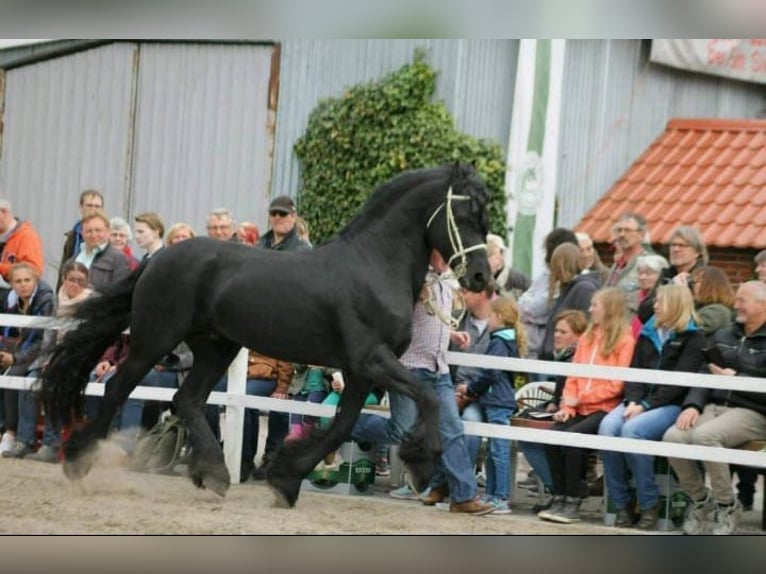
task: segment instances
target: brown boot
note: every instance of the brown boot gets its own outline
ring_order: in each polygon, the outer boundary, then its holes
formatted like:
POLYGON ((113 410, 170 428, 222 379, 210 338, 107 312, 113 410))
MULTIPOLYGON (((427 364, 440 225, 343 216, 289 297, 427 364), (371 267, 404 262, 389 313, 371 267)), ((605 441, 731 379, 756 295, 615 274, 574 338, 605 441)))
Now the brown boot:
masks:
POLYGON ((433 506, 445 500, 449 495, 449 489, 446 485, 444 486, 436 487, 431 489, 429 493, 423 500, 423 504, 429 506, 433 506))
POLYGON ((478 516, 485 515, 491 513, 495 510, 495 506, 492 503, 480 501, 477 497, 475 499, 462 502, 451 502, 450 504, 449 511, 455 513, 463 513, 478 516))
POLYGON ((655 530, 658 520, 658 510, 656 506, 651 508, 641 511, 640 519, 636 527, 641 530, 655 530))

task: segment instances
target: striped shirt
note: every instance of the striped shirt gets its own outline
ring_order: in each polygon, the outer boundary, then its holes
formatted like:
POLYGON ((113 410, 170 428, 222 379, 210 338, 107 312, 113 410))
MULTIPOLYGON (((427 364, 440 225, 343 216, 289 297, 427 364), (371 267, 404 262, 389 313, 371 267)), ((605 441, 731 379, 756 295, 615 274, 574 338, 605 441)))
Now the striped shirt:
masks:
POLYGON ((431 300, 425 304, 420 300, 415 306, 413 319, 412 342, 400 359, 401 364, 409 369, 420 368, 439 373, 448 373, 449 369, 445 354, 449 344, 450 327, 441 321, 438 315, 429 310, 429 305, 438 306, 443 316, 450 317, 452 309, 453 291, 447 283, 447 275, 440 276, 430 271, 425 278, 431 293, 431 300))

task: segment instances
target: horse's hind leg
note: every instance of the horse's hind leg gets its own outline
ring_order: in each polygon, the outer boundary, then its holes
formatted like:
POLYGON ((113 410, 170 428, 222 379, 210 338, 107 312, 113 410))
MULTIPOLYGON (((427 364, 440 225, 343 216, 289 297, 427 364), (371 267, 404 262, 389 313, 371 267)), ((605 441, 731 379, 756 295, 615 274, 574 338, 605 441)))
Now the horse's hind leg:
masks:
POLYGON ((97 416, 87 422, 84 426, 74 429, 69 438, 63 445, 64 457, 64 472, 67 477, 74 480, 84 477, 89 471, 92 465, 95 451, 96 440, 105 439, 110 429, 112 421, 118 409, 127 399, 130 394, 158 359, 152 356, 139 358, 139 354, 131 354, 116 372, 109 384, 103 400, 101 410, 97 416))
POLYGON ((286 442, 277 449, 273 459, 266 469, 267 481, 277 496, 277 505, 291 507, 295 505, 299 494, 302 479, 329 453, 339 448, 347 439, 369 392, 370 385, 364 377, 344 372, 346 383, 336 415, 328 429, 320 430, 315 427, 308 437, 286 442))
POLYGON ((442 452, 439 425, 439 402, 436 394, 430 383, 413 377, 412 380, 401 381, 393 379, 386 380, 386 387, 387 391, 407 396, 416 402, 418 413, 414 423, 402 438, 399 452, 399 456, 407 469, 413 488, 420 493, 427 488, 435 470, 435 464, 442 452))
POLYGON ((369 371, 369 375, 378 386, 414 401, 417 408, 417 413, 411 413, 411 408, 400 401, 396 395, 390 397, 392 418, 397 422, 389 427, 392 442, 401 441, 399 455, 408 471, 413 487, 420 492, 427 487, 434 472, 435 464, 442 452, 441 446, 439 412, 439 401, 430 374, 421 379, 404 367, 393 354, 384 354, 369 371))
POLYGON ((189 475, 195 485, 200 488, 208 488, 217 494, 224 496, 230 485, 230 478, 221 449, 204 415, 203 409, 210 392, 225 373, 229 365, 238 353, 240 346, 229 340, 215 335, 199 335, 186 340, 194 354, 193 366, 189 374, 174 397, 173 403, 177 413, 187 425, 192 443, 192 451, 188 469, 189 475))

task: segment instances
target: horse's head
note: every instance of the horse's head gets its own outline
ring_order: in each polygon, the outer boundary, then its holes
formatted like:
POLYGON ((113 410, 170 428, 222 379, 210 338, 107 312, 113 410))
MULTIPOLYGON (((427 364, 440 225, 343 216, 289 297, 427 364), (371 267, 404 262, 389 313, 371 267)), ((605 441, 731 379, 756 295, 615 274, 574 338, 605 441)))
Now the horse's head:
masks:
POLYGON ((488 232, 488 219, 487 208, 489 193, 483 181, 472 167, 464 164, 456 164, 452 169, 448 184, 442 202, 428 220, 428 236, 431 246, 439 251, 455 273, 461 285, 471 291, 478 292, 484 290, 492 275, 487 258, 486 245, 486 236, 488 232))

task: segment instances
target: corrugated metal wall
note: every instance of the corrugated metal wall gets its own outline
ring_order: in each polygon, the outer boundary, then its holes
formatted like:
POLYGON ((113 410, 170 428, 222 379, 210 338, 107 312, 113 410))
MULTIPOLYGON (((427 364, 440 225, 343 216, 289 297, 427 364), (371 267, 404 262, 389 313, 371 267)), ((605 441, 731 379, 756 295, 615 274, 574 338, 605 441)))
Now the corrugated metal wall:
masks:
POLYGON ((216 207, 228 207, 239 221, 254 221, 262 231, 266 226, 271 164, 268 121, 268 87, 273 46, 236 45, 142 44, 140 46, 135 142, 134 194, 130 199, 128 214, 150 210, 163 214, 168 225, 176 221, 187 221, 204 236, 207 212, 216 207))
POLYGON ((274 170, 274 193, 296 194, 299 187, 298 164, 292 151, 295 141, 304 133, 310 113, 321 99, 340 96, 345 89, 359 83, 376 80, 412 61, 416 48, 424 48, 430 65, 439 71, 436 99, 443 100, 456 119, 458 129, 474 136, 493 139, 506 149, 508 140, 519 41, 508 40, 282 40, 282 56, 274 170))
POLYGON ((82 40, 60 40, 54 41, 23 45, 0 50, 0 67, 4 67, 9 64, 19 60, 34 57, 38 57, 70 48, 74 48, 87 42, 82 40))
MULTIPOLYGON (((297 194, 300 173, 291 148, 303 133, 310 113, 321 98, 336 97, 353 84, 377 79, 412 60, 416 47, 425 48, 429 62, 440 72, 436 97, 445 101, 462 131, 507 145, 515 82, 518 42, 513 40, 289 40, 281 41, 280 87, 273 165, 269 159, 268 92, 272 46, 243 44, 168 43, 158 44, 114 43, 6 71, 4 129, 0 167, 0 193, 10 198, 21 216, 30 218, 43 233, 50 272, 57 266, 62 235, 76 218, 77 195, 91 185, 105 191, 109 213, 129 216, 139 210, 156 209, 170 221, 186 218, 202 233, 205 215, 210 208, 225 204, 241 218, 264 224, 270 169, 273 193, 297 194)), ((766 105, 762 86, 674 70, 648 63, 648 43, 632 40, 568 41, 563 96, 558 192, 560 225, 574 225, 660 132, 671 117, 762 117, 766 105)), ((1 62, 39 54, 27 46, 0 52, 1 62)))
POLYGON ((79 193, 86 188, 96 188, 104 193, 109 213, 118 214, 114 206, 121 205, 125 189, 128 142, 131 125, 129 111, 132 91, 131 70, 135 44, 112 44, 105 47, 6 71, 3 153, 0 163, 0 193, 12 202, 17 215, 34 223, 43 238, 46 263, 46 279, 54 278, 59 263, 64 233, 78 217, 77 208, 79 193))
POLYGON ((105 193, 107 214, 130 218, 139 211, 157 210, 168 224, 181 220, 189 222, 203 235, 207 212, 214 207, 228 206, 240 220, 250 219, 265 227, 271 161, 268 98, 273 46, 218 44, 154 44, 116 43, 12 69, 6 71, 3 153, 0 163, 0 194, 11 200, 18 215, 34 222, 44 241, 47 279, 54 280, 64 235, 77 218, 77 202, 81 190, 93 187, 105 193))
POLYGON ((663 130, 668 120, 675 117, 742 118, 763 117, 766 106, 764 86, 676 70, 647 62, 649 43, 635 40, 568 41, 563 90, 560 162, 557 187, 559 204, 558 223, 565 226, 574 226, 663 130))

